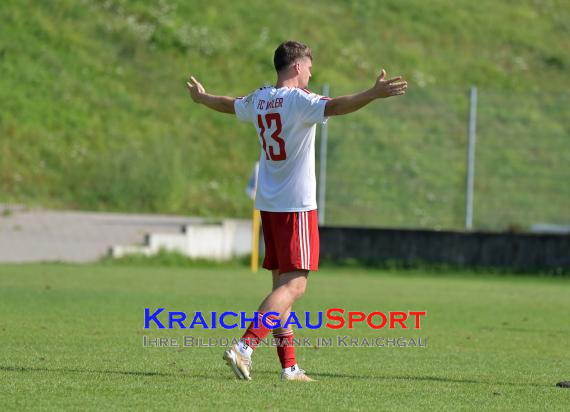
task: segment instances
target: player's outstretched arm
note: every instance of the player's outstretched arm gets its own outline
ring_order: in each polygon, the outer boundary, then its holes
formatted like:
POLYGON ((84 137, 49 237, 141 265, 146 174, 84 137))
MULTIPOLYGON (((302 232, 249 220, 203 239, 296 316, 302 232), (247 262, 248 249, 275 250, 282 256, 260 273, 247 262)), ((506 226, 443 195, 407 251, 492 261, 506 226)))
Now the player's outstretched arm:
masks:
POLYGON ((189 80, 186 84, 191 96, 192 100, 198 104, 202 104, 216 111, 224 113, 235 114, 234 102, 234 98, 226 96, 219 96, 208 94, 205 90, 201 83, 200 83, 191 75, 189 80))
POLYGON ((338 97, 332 99, 327 102, 325 109, 325 117, 348 114, 358 110, 374 100, 380 98, 385 98, 395 96, 404 95, 407 89, 407 83, 399 76, 386 80, 386 73, 383 68, 373 87, 362 92, 351 95, 338 97))

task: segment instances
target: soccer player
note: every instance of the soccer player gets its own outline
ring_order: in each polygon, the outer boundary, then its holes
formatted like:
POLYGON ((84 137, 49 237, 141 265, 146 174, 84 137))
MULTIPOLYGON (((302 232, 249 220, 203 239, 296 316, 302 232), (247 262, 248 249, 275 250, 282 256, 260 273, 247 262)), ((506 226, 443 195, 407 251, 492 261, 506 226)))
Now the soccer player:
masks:
MULTIPOLYGON (((261 212, 262 224, 266 251, 263 267, 272 271, 273 289, 260 305, 258 328, 252 322, 239 342, 224 352, 224 358, 239 379, 250 380, 251 357, 260 340, 266 338, 277 319, 283 327, 293 305, 305 292, 309 272, 318 270, 319 244, 316 193, 315 162, 315 137, 316 123, 325 123, 328 117, 354 112, 376 99, 404 95, 408 84, 400 77, 386 79, 386 73, 383 69, 371 88, 351 95, 333 98, 316 95, 307 89, 312 70, 312 56, 310 47, 295 41, 286 41, 277 47, 274 54, 274 64, 277 75, 276 86, 261 87, 244 97, 235 98, 209 94, 199 82, 192 76, 187 84, 192 100, 209 108, 224 113, 235 114, 240 121, 251 122, 256 130, 261 147, 256 206, 261 212), (280 315, 276 318, 267 312, 275 312, 280 315), (267 325, 260 320, 265 315, 267 325)), ((293 331, 289 328, 280 327, 272 330, 278 343, 277 348, 282 367, 281 378, 287 380, 312 381, 297 364, 293 344, 293 331)))

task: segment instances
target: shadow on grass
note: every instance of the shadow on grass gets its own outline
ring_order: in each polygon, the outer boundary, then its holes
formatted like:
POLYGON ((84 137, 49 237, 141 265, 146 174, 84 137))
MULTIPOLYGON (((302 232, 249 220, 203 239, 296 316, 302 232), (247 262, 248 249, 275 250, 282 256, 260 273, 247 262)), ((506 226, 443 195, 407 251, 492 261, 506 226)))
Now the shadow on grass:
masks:
POLYGON ((393 380, 416 381, 428 381, 450 383, 483 384, 488 385, 526 386, 531 386, 535 387, 550 386, 543 384, 531 383, 495 382, 490 382, 467 379, 457 379, 433 376, 365 376, 331 373, 311 373, 310 376, 316 378, 324 378, 328 377, 333 378, 342 378, 358 380, 383 380, 388 381, 393 380))
MULTIPOLYGON (((497 385, 543 387, 548 385, 534 383, 494 382, 490 382, 467 379, 457 379, 432 376, 367 376, 333 373, 311 373, 310 376, 317 379, 328 378, 362 380, 383 380, 388 381, 392 380, 415 381, 426 381, 450 383, 497 385)), ((12 367, 13 366, 0 366, 0 371, 15 372, 49 372, 113 374, 131 376, 146 376, 151 377, 155 376, 168 377, 187 375, 197 378, 207 379, 230 378, 230 375, 221 375, 217 374, 209 375, 196 375, 183 371, 179 373, 149 372, 142 371, 98 370, 85 369, 63 368, 12 367)), ((276 371, 259 370, 254 372, 257 375, 275 375, 276 371)), ((236 379, 231 375, 232 380, 236 379)))
POLYGON ((54 372, 77 373, 92 373, 111 374, 115 374, 133 376, 175 376, 180 375, 173 373, 154 372, 134 371, 124 371, 102 370, 79 369, 69 368, 49 368, 27 367, 20 367, 0 366, 0 371, 17 372, 54 372))
MULTIPOLYGON (((71 368, 58 368, 36 367, 26 367, 4 366, 0 365, 0 371, 29 373, 40 372, 63 373, 96 374, 109 374, 129 376, 158 377, 185 377, 205 379, 212 379, 217 380, 221 378, 227 380, 236 380, 232 372, 224 368, 224 373, 220 373, 214 372, 210 375, 206 374, 197 374, 187 370, 181 370, 179 369, 170 373, 166 372, 140 371, 103 370, 71 368)), ((275 371, 256 371, 256 374, 268 375, 271 374, 277 376, 275 371)))
MULTIPOLYGON (((0 371, 29 373, 40 372, 63 373, 96 374, 109 374, 129 376, 156 377, 184 377, 204 379, 215 380, 225 380, 238 381, 233 374, 233 373, 224 368, 224 373, 213 372, 212 374, 197 374, 187 370, 178 370, 171 373, 165 372, 159 372, 108 370, 82 369, 74 368, 19 367, 11 366, 0 366, 0 371)), ((256 374, 267 375, 271 374, 278 377, 275 371, 256 371, 256 374)))

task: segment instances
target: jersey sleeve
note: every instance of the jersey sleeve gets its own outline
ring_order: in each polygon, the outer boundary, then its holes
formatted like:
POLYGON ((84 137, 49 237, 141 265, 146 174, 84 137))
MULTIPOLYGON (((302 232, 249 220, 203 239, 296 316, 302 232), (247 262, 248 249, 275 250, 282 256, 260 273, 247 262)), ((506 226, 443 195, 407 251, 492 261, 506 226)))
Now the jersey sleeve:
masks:
POLYGON ((324 123, 327 119, 324 115, 326 103, 330 98, 318 95, 309 91, 306 89, 297 89, 295 103, 296 111, 306 124, 324 123))
POLYGON ((253 113, 253 100, 254 94, 249 94, 251 95, 236 98, 234 102, 234 107, 236 115, 239 120, 243 122, 248 122, 252 121, 253 113))

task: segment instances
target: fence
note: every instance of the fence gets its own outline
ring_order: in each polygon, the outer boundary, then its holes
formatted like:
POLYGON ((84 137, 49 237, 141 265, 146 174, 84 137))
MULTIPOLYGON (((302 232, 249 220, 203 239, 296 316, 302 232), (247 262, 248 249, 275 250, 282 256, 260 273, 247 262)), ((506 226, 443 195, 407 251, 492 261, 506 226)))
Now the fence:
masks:
MULTIPOLYGON (((330 119, 328 126, 326 209, 326 225, 446 229, 463 229, 465 224, 465 207, 469 101, 468 88, 442 91, 428 88, 411 89, 405 97, 378 101, 351 115, 330 119)), ((570 108, 570 93, 554 95, 498 92, 478 88, 477 135, 473 213, 473 230, 526 230, 539 223, 570 224, 570 123, 567 119, 570 108)), ((351 92, 332 88, 331 95, 337 96, 351 92)))

